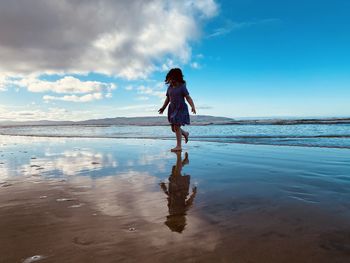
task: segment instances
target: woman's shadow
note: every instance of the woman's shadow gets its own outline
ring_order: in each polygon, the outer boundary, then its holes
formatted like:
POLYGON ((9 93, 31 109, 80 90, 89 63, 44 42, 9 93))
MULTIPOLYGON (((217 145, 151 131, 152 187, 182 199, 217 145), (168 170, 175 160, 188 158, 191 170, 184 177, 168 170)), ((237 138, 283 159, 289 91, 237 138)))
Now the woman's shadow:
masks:
POLYGON ((189 164, 188 153, 186 152, 183 161, 181 152, 175 152, 177 159, 176 164, 172 168, 171 174, 169 178, 169 182, 168 187, 164 182, 160 183, 161 188, 167 196, 169 213, 165 223, 172 231, 181 233, 185 229, 186 223, 186 212, 191 206, 194 200, 197 191, 197 187, 193 187, 191 195, 187 198, 189 194, 190 182, 190 175, 182 175, 181 171, 183 166, 189 164))

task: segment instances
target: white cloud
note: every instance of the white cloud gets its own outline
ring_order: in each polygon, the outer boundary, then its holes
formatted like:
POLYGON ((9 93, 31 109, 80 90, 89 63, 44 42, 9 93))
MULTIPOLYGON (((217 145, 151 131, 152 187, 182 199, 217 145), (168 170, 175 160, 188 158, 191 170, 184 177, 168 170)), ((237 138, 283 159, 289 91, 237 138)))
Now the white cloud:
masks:
POLYGON ((178 67, 180 66, 176 64, 173 60, 168 58, 167 60, 166 58, 166 62, 162 64, 161 69, 163 71, 167 71, 171 69, 172 68, 178 67))
POLYGON ((276 19, 272 18, 270 19, 265 19, 254 21, 238 22, 234 22, 230 20, 226 21, 225 25, 222 27, 216 29, 210 34, 206 37, 209 38, 216 37, 229 34, 230 33, 235 30, 237 30, 254 26, 261 25, 265 25, 277 23, 281 21, 280 19, 276 19))
POLYGON ((134 87, 130 85, 129 85, 125 87, 125 90, 130 91, 134 89, 134 87))
POLYGON ((155 96, 162 99, 163 98, 165 98, 166 91, 164 90, 162 90, 164 86, 164 84, 162 83, 158 83, 151 87, 150 87, 142 85, 138 87, 137 88, 137 93, 139 94, 146 95, 155 96))
POLYGON ((199 69, 201 67, 199 63, 197 62, 192 62, 190 65, 191 67, 195 69, 199 69))
POLYGON ((4 85, 0 83, 0 93, 2 91, 6 91, 7 89, 5 85, 4 87, 4 85))
POLYGON ((209 18, 214 16, 217 15, 218 11, 218 7, 214 0, 193 0, 192 3, 197 8, 202 11, 203 15, 209 18))
POLYGON ((48 120, 55 120, 59 121, 64 120, 79 120, 84 119, 84 116, 92 116, 91 112, 87 111, 70 111, 66 109, 58 107, 51 107, 44 110, 40 108, 32 105, 25 107, 6 107, 4 106, 0 107, 0 121, 25 121, 48 120))
POLYGON ((12 0, 10 1, 0 1, 0 33, 1 37, 0 48, 0 71, 14 75, 66 73, 75 73, 80 74, 92 72, 118 76, 129 79, 140 78, 145 78, 153 71, 162 69, 162 61, 168 58, 181 63, 187 63, 191 56, 191 41, 197 40, 200 36, 201 21, 215 16, 219 10, 214 0, 179 0, 175 1, 165 0, 117 0, 55 1, 33 0, 12 0))
POLYGON ((29 91, 34 92, 50 92, 67 94, 100 92, 104 90, 110 91, 116 89, 116 85, 112 83, 106 83, 95 81, 82 81, 77 78, 70 76, 66 76, 62 78, 55 81, 40 80, 35 76, 30 76, 17 80, 12 81, 11 83, 22 87, 26 87, 29 91))
POLYGON ((142 85, 137 88, 138 92, 138 93, 143 94, 150 94, 154 91, 149 87, 147 87, 142 85))
POLYGON ((54 100, 68 101, 75 102, 86 102, 95 100, 99 100, 103 98, 112 98, 112 91, 118 87, 113 83, 107 83, 95 81, 82 81, 77 78, 70 76, 66 76, 62 78, 55 81, 50 81, 38 79, 38 77, 34 75, 30 75, 22 78, 20 77, 13 78, 9 78, 4 75, 2 77, 0 74, 0 91, 2 86, 5 88, 8 85, 19 87, 27 88, 29 91, 39 93, 48 92, 62 94, 72 94, 74 95, 56 96, 46 95, 42 97, 46 102, 54 100), (75 94, 85 94, 80 96, 75 94))
POLYGON ((5 91, 7 90, 7 86, 8 86, 10 82, 8 76, 4 74, 1 74, 0 72, 0 93, 1 91, 5 91))
POLYGON ((134 99, 140 101, 145 101, 149 100, 149 97, 145 96, 138 96, 134 99))
MULTIPOLYGON (((58 100, 59 101, 78 102, 90 102, 96 100, 100 100, 104 97, 102 93, 93 93, 84 95, 80 96, 74 95, 56 96, 52 96, 48 95, 43 96, 43 99, 46 101, 58 100)), ((107 96, 109 95, 106 95, 107 99, 108 98, 107 96)))
POLYGON ((161 106, 160 103, 147 103, 147 101, 140 101, 136 104, 126 105, 121 106, 115 105, 107 106, 109 105, 101 105, 97 106, 88 104, 84 110, 80 109, 72 109, 69 104, 67 108, 55 105, 56 101, 55 99, 47 101, 51 103, 44 106, 40 105, 33 105, 29 103, 27 105, 17 106, 10 106, 0 105, 0 122, 13 121, 34 121, 43 120, 66 121, 79 121, 91 119, 110 118, 121 116, 126 117, 149 116, 158 116, 158 110, 161 106))

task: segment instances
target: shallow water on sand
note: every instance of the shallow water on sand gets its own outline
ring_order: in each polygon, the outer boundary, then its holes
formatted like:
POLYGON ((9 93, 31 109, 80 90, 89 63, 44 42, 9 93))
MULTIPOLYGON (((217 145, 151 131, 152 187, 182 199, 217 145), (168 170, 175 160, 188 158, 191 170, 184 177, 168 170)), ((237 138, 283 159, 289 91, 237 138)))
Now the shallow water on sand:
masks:
MULTIPOLYGON (((220 125, 198 126, 186 126, 186 130, 190 132, 191 140, 215 142, 272 145, 306 146, 311 147, 346 148, 350 149, 350 124, 300 124, 296 125, 220 125)), ((0 134, 5 135, 24 135, 35 136, 58 137, 79 137, 102 138, 132 138, 145 139, 149 138, 156 139, 173 139, 169 126, 124 126, 112 125, 108 126, 78 125, 68 125, 66 126, 35 126, 13 127, 0 127, 0 134)))
POLYGON ((39 138, 0 136, 0 262, 31 262, 32 256, 39 262, 257 262, 279 263, 284 262, 350 262, 350 150, 344 149, 263 146, 202 142, 192 142, 184 147, 182 154, 168 152, 173 142, 151 140, 109 139, 39 138))

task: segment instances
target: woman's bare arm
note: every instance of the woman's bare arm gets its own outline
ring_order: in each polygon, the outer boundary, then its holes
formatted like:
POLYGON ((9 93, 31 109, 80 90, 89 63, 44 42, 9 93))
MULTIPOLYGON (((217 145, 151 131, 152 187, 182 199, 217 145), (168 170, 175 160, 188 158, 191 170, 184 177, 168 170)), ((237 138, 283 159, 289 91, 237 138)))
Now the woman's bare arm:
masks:
POLYGON ((197 192, 197 187, 193 187, 191 196, 189 198, 185 203, 186 206, 186 210, 189 209, 190 206, 192 205, 197 192))
POLYGON ((164 111, 168 105, 170 101, 169 100, 168 96, 167 96, 162 107, 158 110, 159 114, 163 114, 164 111))
POLYGON ((185 97, 189 104, 190 104, 192 111, 192 113, 196 114, 196 111, 194 103, 192 99, 188 94, 186 97, 185 97))
POLYGON ((169 193, 165 183, 163 182, 160 183, 161 188, 165 194, 169 196, 169 193))

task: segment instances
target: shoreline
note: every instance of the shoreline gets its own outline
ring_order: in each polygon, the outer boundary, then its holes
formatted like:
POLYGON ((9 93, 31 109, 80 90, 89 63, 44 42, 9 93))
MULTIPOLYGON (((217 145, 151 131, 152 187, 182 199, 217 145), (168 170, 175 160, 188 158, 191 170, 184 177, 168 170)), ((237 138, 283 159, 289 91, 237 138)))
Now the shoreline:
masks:
MULTIPOLYGON (((316 138, 343 138, 350 139, 350 136, 344 136, 340 135, 338 136, 329 137, 327 136, 317 136, 309 137, 305 136, 295 137, 290 136, 280 137, 277 136, 273 137, 267 137, 242 136, 210 137, 191 137, 191 141, 195 142, 212 143, 237 144, 248 145, 265 146, 288 147, 297 147, 314 148, 337 149, 342 149, 349 150, 350 146, 326 146, 318 145, 296 144, 282 144, 262 143, 242 142, 238 142, 219 140, 209 140, 214 139, 249 138, 281 138, 285 139, 316 138)), ((128 140, 143 140, 166 141, 173 141, 176 139, 172 137, 157 137, 159 138, 151 137, 140 137, 114 136, 116 137, 108 136, 82 136, 72 135, 40 135, 30 134, 26 135, 18 134, 0 134, 0 139, 2 135, 3 136, 13 137, 44 138, 48 138, 86 139, 97 139, 128 140)))

